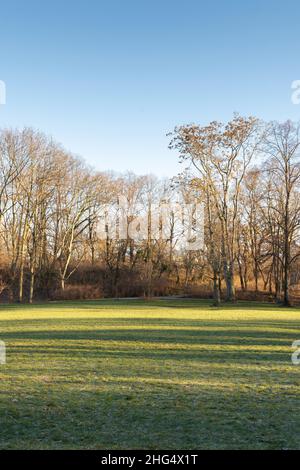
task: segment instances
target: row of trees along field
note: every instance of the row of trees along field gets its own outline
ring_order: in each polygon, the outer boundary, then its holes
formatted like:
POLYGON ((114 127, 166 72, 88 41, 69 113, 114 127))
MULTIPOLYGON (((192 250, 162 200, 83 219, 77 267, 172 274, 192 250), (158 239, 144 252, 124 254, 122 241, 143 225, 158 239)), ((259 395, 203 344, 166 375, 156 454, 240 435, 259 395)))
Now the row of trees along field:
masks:
POLYGON ((213 296, 215 304, 219 304, 221 297, 231 302, 237 297, 247 299, 259 294, 271 297, 288 305, 296 296, 300 273, 299 257, 300 191, 299 126, 293 123, 264 123, 252 117, 244 118, 237 115, 227 124, 212 122, 204 127, 193 125, 177 127, 170 137, 170 148, 175 150, 174 157, 179 153, 184 168, 181 174, 170 180, 162 180, 152 176, 137 176, 131 173, 123 175, 96 172, 51 139, 33 129, 15 130, 2 130, 0 134, 0 299, 31 302, 35 299, 99 298, 105 296, 143 296, 178 294, 213 296), (147 214, 152 205, 176 200, 182 203, 194 200, 204 203, 204 243, 201 249, 192 252, 178 242, 180 235, 176 227, 174 213, 169 214, 166 237, 153 239, 150 233, 145 239, 135 240, 128 235, 117 240, 104 225, 106 236, 99 236, 98 227, 105 207, 114 208, 115 226, 119 225, 117 203, 120 196, 125 197, 128 204, 127 224, 143 212, 147 214))

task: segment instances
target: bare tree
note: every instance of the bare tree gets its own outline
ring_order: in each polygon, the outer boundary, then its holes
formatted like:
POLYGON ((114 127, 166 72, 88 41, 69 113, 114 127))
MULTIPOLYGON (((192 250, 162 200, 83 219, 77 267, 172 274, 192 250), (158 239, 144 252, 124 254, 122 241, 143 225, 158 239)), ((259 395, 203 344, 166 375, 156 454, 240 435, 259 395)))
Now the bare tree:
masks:
POLYGON ((169 147, 178 149, 183 161, 188 161, 201 179, 205 180, 218 217, 221 224, 222 236, 222 253, 223 273, 226 284, 227 293, 226 297, 229 301, 235 299, 234 276, 234 265, 236 258, 236 236, 238 212, 241 194, 241 186, 248 167, 258 147, 258 122, 254 117, 244 118, 236 115, 233 120, 225 125, 213 121, 207 127, 200 127, 195 125, 185 126, 175 129, 175 135, 169 147))
MULTIPOLYGON (((268 188, 268 215, 272 237, 272 253, 274 257, 274 274, 276 279, 280 280, 280 273, 282 272, 283 303, 287 306, 290 304, 289 295, 289 287, 291 268, 293 264, 300 255, 299 251, 293 252, 293 247, 295 243, 296 239, 299 235, 298 231, 300 223, 299 182, 300 180, 300 145, 299 126, 288 121, 282 124, 271 123, 268 129, 264 144, 264 151, 268 158, 265 164, 265 170, 268 174, 269 181, 268 188)), ((277 292, 281 287, 277 286, 277 292)))

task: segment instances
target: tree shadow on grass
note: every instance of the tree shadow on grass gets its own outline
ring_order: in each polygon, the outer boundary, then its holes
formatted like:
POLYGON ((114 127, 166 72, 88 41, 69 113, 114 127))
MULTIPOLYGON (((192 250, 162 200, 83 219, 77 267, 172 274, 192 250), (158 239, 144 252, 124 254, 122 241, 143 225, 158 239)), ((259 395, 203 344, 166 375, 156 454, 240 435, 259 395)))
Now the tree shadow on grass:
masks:
POLYGON ((105 299, 86 301, 67 301, 47 302, 32 304, 0 304, 0 316, 2 311, 19 311, 52 310, 71 311, 75 309, 82 310, 104 310, 108 308, 111 310, 117 309, 136 310, 147 308, 152 310, 164 308, 171 309, 205 309, 209 311, 214 311, 217 313, 226 310, 234 311, 253 310, 275 311, 282 312, 299 312, 300 307, 296 307, 288 309, 276 304, 266 302, 244 301, 239 301, 235 303, 222 303, 221 308, 215 308, 212 304, 212 299, 161 299, 145 300, 141 298, 133 299, 105 299))
POLYGON ((0 437, 0 448, 37 449, 91 449, 217 449, 268 449, 299 448, 299 410, 296 398, 277 397, 266 391, 262 393, 254 390, 241 391, 239 388, 233 389, 201 387, 190 389, 183 385, 175 385, 165 384, 165 388, 145 385, 137 387, 134 377, 120 388, 120 384, 106 384, 101 391, 98 387, 91 391, 79 390, 78 385, 74 384, 68 388, 57 386, 50 388, 42 387, 30 397, 25 389, 16 401, 2 401, 0 437))

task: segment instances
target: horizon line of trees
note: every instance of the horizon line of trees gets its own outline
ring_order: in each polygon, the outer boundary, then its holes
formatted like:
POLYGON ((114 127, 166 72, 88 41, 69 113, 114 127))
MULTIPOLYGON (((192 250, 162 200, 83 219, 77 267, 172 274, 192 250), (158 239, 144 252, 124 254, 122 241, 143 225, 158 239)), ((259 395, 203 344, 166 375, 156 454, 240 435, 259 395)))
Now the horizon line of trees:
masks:
POLYGON ((184 171, 170 180, 147 175, 139 176, 129 173, 122 175, 94 171, 81 159, 65 151, 62 146, 38 131, 28 128, 22 130, 2 129, 0 133, 0 299, 30 303, 37 298, 54 299, 78 297, 125 296, 142 295, 148 297, 156 294, 191 293, 198 287, 212 293, 215 305, 219 305, 221 300, 235 301, 237 288, 245 293, 262 291, 288 306, 300 277, 300 197, 300 123, 265 123, 255 118, 236 115, 226 124, 214 121, 206 126, 190 125, 177 127, 170 136, 170 148, 175 149, 184 165, 184 171), (168 203, 173 201, 184 203, 201 202, 204 206, 204 246, 199 250, 191 251, 182 246, 175 212, 168 213, 167 236, 153 240, 149 229, 149 237, 134 241, 129 235, 129 228, 134 218, 149 214, 151 206, 168 203), (128 211, 126 215, 127 233, 121 240, 112 237, 107 227, 105 238, 99 236, 98 227, 105 206, 115 207, 113 224, 119 224, 118 201, 119 196, 126 198, 128 211))

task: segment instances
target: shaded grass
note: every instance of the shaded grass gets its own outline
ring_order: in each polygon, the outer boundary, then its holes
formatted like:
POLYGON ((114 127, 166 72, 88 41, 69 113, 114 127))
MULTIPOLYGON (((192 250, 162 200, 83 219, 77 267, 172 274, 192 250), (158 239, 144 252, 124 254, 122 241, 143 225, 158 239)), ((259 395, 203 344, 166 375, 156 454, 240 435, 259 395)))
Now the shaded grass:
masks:
POLYGON ((0 339, 5 341, 7 346, 7 364, 0 367, 0 449, 62 449, 90 448, 99 449, 128 449, 133 448, 156 449, 209 449, 248 448, 265 449, 300 448, 299 420, 300 416, 300 367, 291 365, 291 343, 300 338, 300 310, 279 308, 272 305, 243 302, 216 310, 206 301, 183 300, 173 301, 111 301, 106 300, 78 303, 67 302, 26 306, 10 305, 0 307, 0 339))

